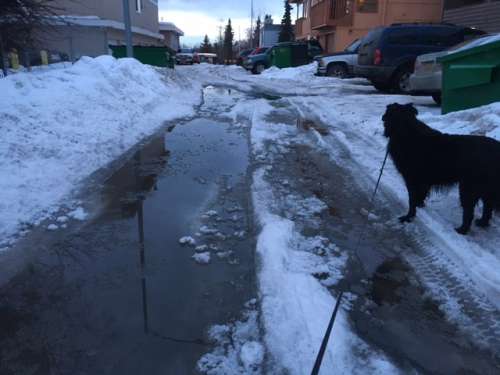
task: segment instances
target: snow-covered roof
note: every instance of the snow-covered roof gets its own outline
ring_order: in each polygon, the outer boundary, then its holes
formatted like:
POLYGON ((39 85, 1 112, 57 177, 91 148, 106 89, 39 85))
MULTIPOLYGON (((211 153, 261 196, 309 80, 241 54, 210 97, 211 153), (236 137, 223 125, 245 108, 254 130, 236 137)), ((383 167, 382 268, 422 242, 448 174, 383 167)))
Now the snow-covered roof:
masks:
POLYGON ((175 33, 179 35, 180 36, 184 36, 184 32, 175 25, 174 23, 170 22, 161 22, 160 21, 159 26, 160 31, 170 31, 175 33))
MULTIPOLYGON (((121 22, 107 19, 103 19, 97 16, 90 16, 68 15, 54 17, 54 23, 61 25, 68 23, 74 25, 90 27, 103 27, 110 28, 123 31, 125 28, 124 24, 121 22)), ((164 36, 162 34, 153 32, 149 30, 139 27, 132 26, 132 32, 138 34, 151 37, 157 39, 164 39, 164 36)))

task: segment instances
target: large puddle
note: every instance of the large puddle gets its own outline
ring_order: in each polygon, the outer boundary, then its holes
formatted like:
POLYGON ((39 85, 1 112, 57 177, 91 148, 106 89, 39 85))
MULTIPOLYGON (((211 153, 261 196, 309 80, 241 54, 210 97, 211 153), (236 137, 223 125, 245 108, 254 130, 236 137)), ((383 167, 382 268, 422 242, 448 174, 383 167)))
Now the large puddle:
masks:
POLYGON ((194 374, 197 360, 209 349, 205 340, 206 329, 213 324, 225 322, 237 316, 244 303, 255 296, 253 248, 247 189, 248 141, 246 130, 231 129, 231 124, 201 118, 182 124, 173 125, 153 138, 105 183, 100 200, 101 214, 76 234, 58 234, 54 245, 32 244, 39 247, 38 255, 0 291, 0 374, 194 374), (198 251, 210 256, 209 264, 198 264, 193 257, 197 250, 192 246, 179 244, 179 238, 191 235, 200 247, 198 251))

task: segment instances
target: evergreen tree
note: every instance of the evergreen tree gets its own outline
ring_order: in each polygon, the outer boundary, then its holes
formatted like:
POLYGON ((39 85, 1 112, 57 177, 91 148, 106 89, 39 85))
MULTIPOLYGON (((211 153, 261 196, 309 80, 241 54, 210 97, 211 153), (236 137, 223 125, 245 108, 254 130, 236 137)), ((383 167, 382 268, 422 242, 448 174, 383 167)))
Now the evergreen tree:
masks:
POLYGON ((257 48, 259 45, 261 29, 262 24, 260 16, 258 16, 256 23, 255 30, 254 28, 253 43, 252 48, 257 48))
POLYGON ((291 12, 292 8, 288 1, 289 0, 285 0, 285 12, 283 18, 281 22, 281 28, 279 36, 279 42, 287 42, 292 41, 295 39, 293 26, 292 23, 291 16, 291 12))
POLYGON ((200 47, 201 52, 204 53, 212 53, 212 46, 209 39, 208 35, 205 35, 204 40, 200 47))
POLYGON ((231 19, 229 19, 225 29, 224 36, 223 46, 223 50, 224 60, 232 60, 233 56, 233 47, 234 33, 232 28, 231 19))

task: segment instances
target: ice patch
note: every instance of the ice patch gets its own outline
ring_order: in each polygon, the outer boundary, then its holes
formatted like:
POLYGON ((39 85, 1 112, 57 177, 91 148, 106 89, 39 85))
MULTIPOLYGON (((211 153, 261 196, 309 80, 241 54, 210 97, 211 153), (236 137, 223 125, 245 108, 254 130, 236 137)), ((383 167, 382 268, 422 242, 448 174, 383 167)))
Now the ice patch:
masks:
POLYGON ((201 373, 209 375, 242 375, 263 374, 262 366, 265 355, 265 349, 260 340, 260 336, 258 318, 258 313, 255 309, 255 299, 246 304, 246 308, 242 315, 242 319, 235 322, 223 325, 216 325, 210 328, 208 335, 210 340, 216 345, 212 352, 206 354, 198 361, 197 368, 201 373))
POLYGON ((88 213, 82 208, 84 207, 79 207, 69 213, 66 215, 74 219, 82 221, 86 219, 88 217, 88 213))
POLYGON ((179 243, 182 245, 184 245, 195 246, 196 242, 196 241, 193 237, 189 236, 184 236, 179 239, 179 243))
POLYGON ((206 264, 210 263, 210 261, 211 257, 210 252, 204 252, 202 253, 197 253, 192 256, 192 257, 197 263, 202 264, 206 264))

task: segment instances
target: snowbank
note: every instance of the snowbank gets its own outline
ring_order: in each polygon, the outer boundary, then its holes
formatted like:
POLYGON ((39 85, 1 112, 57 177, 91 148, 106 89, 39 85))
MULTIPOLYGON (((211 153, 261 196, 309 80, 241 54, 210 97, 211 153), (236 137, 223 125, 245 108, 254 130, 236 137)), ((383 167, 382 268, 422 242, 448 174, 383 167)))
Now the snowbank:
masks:
POLYGON ((317 63, 313 61, 313 63, 306 65, 293 68, 286 68, 280 69, 276 67, 272 67, 266 70, 262 73, 262 77, 273 79, 280 79, 303 80, 308 80, 312 78, 317 70, 317 63))
POLYGON ((8 243, 24 224, 36 224, 57 210, 62 203, 70 205, 71 194, 87 176, 118 157, 133 145, 159 128, 165 121, 193 114, 193 107, 201 102, 200 88, 177 73, 162 73, 133 59, 117 60, 109 56, 103 56, 95 59, 83 58, 71 67, 43 72, 31 73, 20 73, 0 80, 0 104, 0 189, 2 196, 0 203, 0 238, 8 243))

